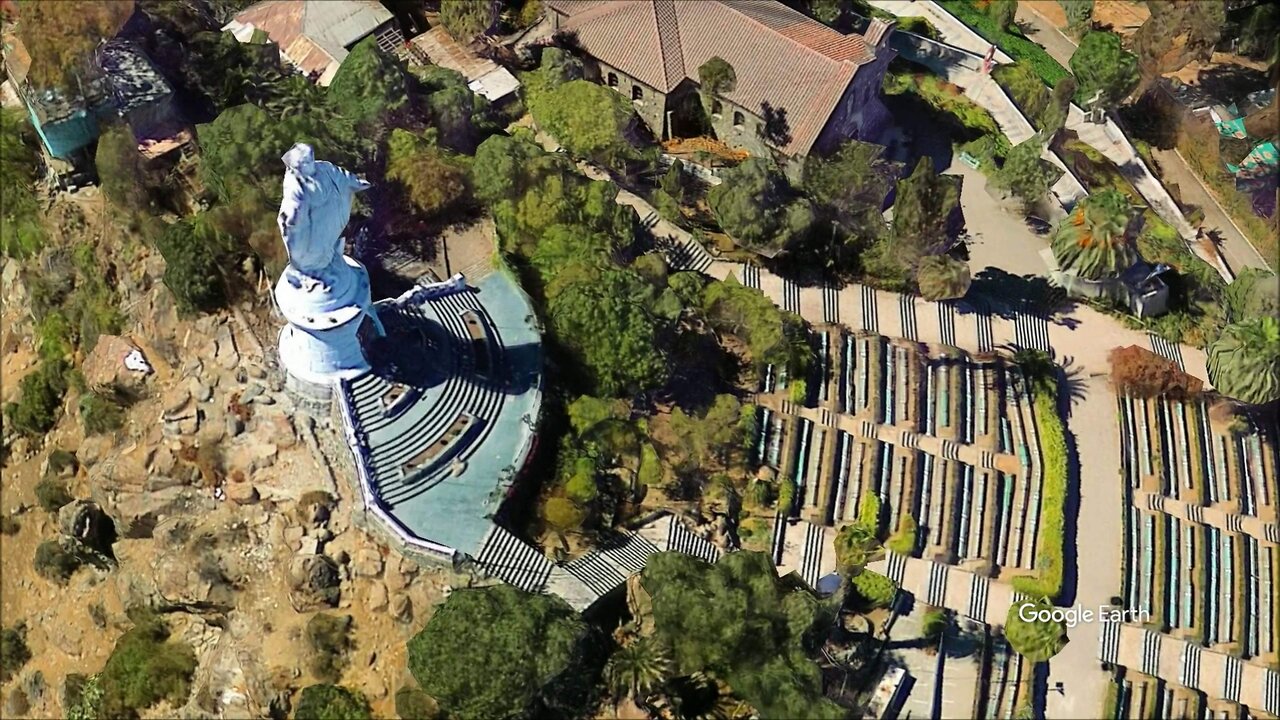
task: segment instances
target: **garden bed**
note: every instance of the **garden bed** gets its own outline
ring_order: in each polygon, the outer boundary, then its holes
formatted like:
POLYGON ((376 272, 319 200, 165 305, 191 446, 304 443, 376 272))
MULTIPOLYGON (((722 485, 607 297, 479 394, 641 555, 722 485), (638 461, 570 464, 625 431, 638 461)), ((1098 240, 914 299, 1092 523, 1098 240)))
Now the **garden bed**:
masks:
POLYGON ((1000 29, 990 17, 970 0, 936 0, 937 4, 1016 60, 1026 62, 1051 88, 1063 79, 1070 76, 1070 72, 1055 60, 1039 45, 1017 32, 1000 29))

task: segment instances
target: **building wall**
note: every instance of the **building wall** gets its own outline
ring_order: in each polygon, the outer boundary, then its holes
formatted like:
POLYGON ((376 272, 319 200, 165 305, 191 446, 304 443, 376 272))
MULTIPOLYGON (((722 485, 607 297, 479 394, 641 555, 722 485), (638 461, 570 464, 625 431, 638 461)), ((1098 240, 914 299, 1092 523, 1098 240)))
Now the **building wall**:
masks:
POLYGON ((896 54, 883 42, 875 60, 859 68, 814 145, 814 150, 821 153, 831 151, 844 140, 853 139, 874 142, 882 137, 891 122, 891 118, 881 99, 883 79, 889 63, 896 54))
POLYGON ((711 112, 712 108, 707 108, 708 116, 716 137, 729 146, 745 150, 755 157, 770 157, 773 151, 760 136, 763 118, 748 108, 732 103, 718 96, 714 101, 720 103, 720 112, 716 113, 711 112), (735 113, 742 113, 742 123, 736 122, 735 113))
POLYGON ((585 57, 584 62, 585 78, 609 87, 610 74, 616 77, 617 85, 612 88, 628 99, 633 98, 633 92, 638 88, 641 95, 641 100, 632 100, 632 105, 637 114, 651 130, 655 138, 663 139, 667 104, 667 95, 616 68, 591 57, 585 57))

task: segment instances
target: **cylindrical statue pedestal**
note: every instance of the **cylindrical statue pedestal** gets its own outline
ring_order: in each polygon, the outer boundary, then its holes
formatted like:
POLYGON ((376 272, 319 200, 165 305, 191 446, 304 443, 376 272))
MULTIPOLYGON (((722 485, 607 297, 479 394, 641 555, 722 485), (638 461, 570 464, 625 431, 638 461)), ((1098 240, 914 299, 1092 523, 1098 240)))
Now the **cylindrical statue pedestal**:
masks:
POLYGON ((279 346, 281 362, 288 374, 290 387, 300 394, 317 401, 327 400, 332 384, 337 380, 353 378, 371 370, 359 340, 359 331, 366 317, 372 321, 379 335, 383 331, 372 305, 369 277, 364 266, 350 257, 343 256, 333 265, 332 285, 298 286, 287 269, 275 287, 276 303, 288 324, 280 331, 279 346))

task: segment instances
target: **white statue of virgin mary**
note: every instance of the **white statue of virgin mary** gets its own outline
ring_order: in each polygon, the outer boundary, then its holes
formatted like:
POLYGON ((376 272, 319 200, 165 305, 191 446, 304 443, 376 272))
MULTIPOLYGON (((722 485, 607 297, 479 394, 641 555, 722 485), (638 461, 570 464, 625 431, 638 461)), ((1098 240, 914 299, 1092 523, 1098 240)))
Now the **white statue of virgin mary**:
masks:
POLYGON ((326 161, 316 161, 311 146, 298 142, 282 158, 286 168, 283 184, 283 196, 277 223, 289 257, 289 268, 286 274, 291 284, 308 291, 318 286, 330 287, 340 269, 333 266, 342 262, 343 248, 342 234, 348 224, 354 194, 371 186, 353 174, 326 161))

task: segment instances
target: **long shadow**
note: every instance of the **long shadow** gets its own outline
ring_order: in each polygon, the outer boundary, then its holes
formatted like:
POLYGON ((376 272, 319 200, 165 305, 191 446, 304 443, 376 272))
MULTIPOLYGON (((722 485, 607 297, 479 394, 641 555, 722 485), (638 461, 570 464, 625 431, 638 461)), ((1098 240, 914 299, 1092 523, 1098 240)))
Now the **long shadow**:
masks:
POLYGON ((1069 373, 1060 369, 1058 403, 1058 415, 1062 419, 1067 460, 1067 490, 1064 502, 1063 555, 1063 573, 1062 590, 1056 604, 1067 606, 1074 605, 1078 591, 1079 563, 1077 544, 1081 498, 1081 471, 1075 434, 1066 420, 1070 415, 1070 408, 1076 392, 1082 400, 1085 394, 1083 383, 1078 379, 1078 372, 1074 373, 1076 381, 1068 380, 1069 373), (1075 392, 1068 389, 1074 382, 1079 386, 1075 392))
POLYGON ((1019 313, 1040 317, 1060 325, 1074 329, 1079 323, 1074 318, 1057 316, 1070 312, 1076 305, 1062 288, 1052 285, 1046 277, 1035 275, 1015 275, 999 268, 987 267, 974 277, 966 300, 969 304, 1010 320, 1019 313))

